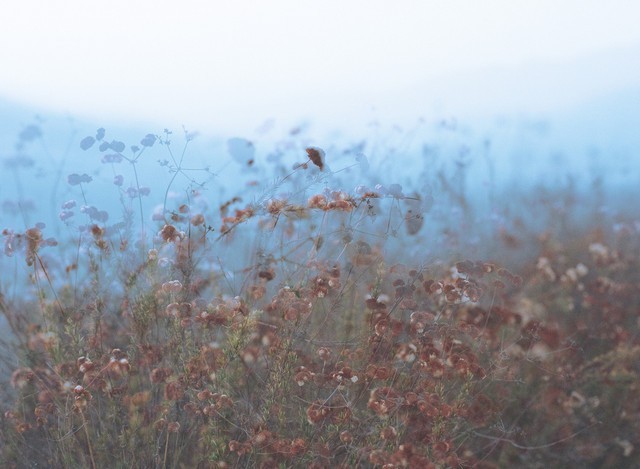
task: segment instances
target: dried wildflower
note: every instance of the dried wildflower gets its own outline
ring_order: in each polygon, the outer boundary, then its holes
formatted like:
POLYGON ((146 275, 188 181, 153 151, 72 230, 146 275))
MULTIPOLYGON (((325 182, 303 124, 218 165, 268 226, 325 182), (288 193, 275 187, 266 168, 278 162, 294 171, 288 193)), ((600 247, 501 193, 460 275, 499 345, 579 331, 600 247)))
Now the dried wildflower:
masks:
POLYGON ((211 391, 207 390, 205 390, 198 392, 197 395, 198 400, 203 401, 207 400, 212 398, 213 394, 211 391))
POLYGON ((160 230, 159 235, 163 241, 168 242, 177 242, 185 236, 180 232, 172 225, 164 225, 162 229, 160 230))
POLYGON ((418 364, 421 369, 428 373, 434 378, 438 379, 443 378, 446 370, 445 365, 441 359, 433 357, 423 361, 421 360, 418 364))
POLYGON ((341 434, 339 436, 341 441, 346 444, 350 444, 353 440, 353 436, 352 433, 346 430, 343 431, 339 433, 341 434))
POLYGON ((267 430, 260 430, 253 438, 253 442, 255 445, 262 446, 267 444, 271 441, 273 436, 271 432, 267 430))
POLYGON ((35 377, 35 373, 29 368, 20 368, 15 370, 12 374, 11 379, 11 383, 12 387, 20 389, 24 387, 28 383, 32 381, 35 377))
POLYGON ((15 423, 15 431, 20 434, 24 433, 32 428, 31 424, 27 422, 19 421, 15 423))
POLYGON ((435 319, 435 315, 433 313, 426 311, 414 311, 410 316, 410 327, 411 331, 418 334, 422 334, 425 330, 428 324, 432 324, 435 319))
POLYGON ((26 261, 29 266, 33 265, 38 254, 37 254, 40 247, 43 242, 43 238, 42 233, 40 229, 43 225, 39 224, 36 227, 26 230, 25 234, 27 241, 26 261))
POLYGON ((397 408, 401 400, 401 396, 391 387, 384 387, 380 388, 376 388, 371 391, 367 407, 380 417, 383 418, 387 418, 391 412, 397 408))
POLYGON ((408 405, 415 405, 419 399, 418 394, 412 391, 410 391, 405 394, 404 399, 405 397, 405 403, 408 405))
POLYGON ((457 271, 461 274, 473 274, 474 264, 473 262, 469 260, 464 260, 466 261, 457 262, 455 265, 457 271))
POLYGON ((290 454, 293 456, 299 456, 305 453, 307 449, 307 445, 306 441, 301 438, 296 438, 292 440, 290 447, 290 454))
POLYGON ((326 347, 320 347, 317 352, 317 353, 321 360, 325 362, 329 360, 331 356, 331 350, 326 347))
POLYGON ((266 269, 260 270, 258 273, 258 277, 268 282, 274 279, 276 275, 274 270, 272 268, 268 268, 266 269))
POLYGON ((343 384, 348 384, 349 380, 352 383, 356 383, 359 379, 358 377, 349 366, 340 366, 336 371, 331 374, 331 378, 338 383, 343 384))
POLYGON ((108 367, 111 372, 117 377, 129 372, 130 370, 130 366, 128 358, 125 356, 120 356, 116 353, 111 356, 109 362, 108 367))
POLYGON ((341 211, 348 212, 352 211, 355 205, 351 200, 333 200, 326 205, 325 210, 336 210, 341 211))
POLYGON ((383 380, 387 380, 394 374, 391 368, 387 366, 381 366, 374 364, 368 364, 365 372, 367 377, 370 379, 383 380))
POLYGON ((231 452, 236 452, 239 448, 241 443, 236 440, 230 440, 228 444, 228 447, 231 452))
POLYGON ((234 406, 233 400, 227 395, 225 394, 215 395, 214 393, 214 398, 216 402, 215 407, 217 408, 215 409, 233 408, 234 406))
POLYGON ((311 425, 315 425, 322 422, 329 416, 331 412, 331 408, 325 405, 323 401, 317 400, 312 403, 306 410, 307 420, 311 425))
POLYGON ((289 455, 290 450, 291 446, 291 440, 284 438, 280 438, 273 442, 272 446, 274 451, 283 455, 289 455))
POLYGON ((384 319, 377 321, 374 327, 374 331, 377 336, 382 336, 388 331, 389 327, 389 321, 385 319, 384 319))
POLYGON ((181 291, 183 286, 182 287, 182 283, 178 280, 171 280, 173 281, 166 282, 162 284, 162 288, 163 292, 168 293, 177 293, 181 291))
POLYGON ((165 398, 168 400, 176 401, 180 400, 184 397, 185 391, 184 385, 178 381, 173 381, 166 384, 165 389, 165 398))
POLYGON ((307 369, 303 366, 300 366, 294 377, 295 382, 300 386, 304 386, 305 384, 313 379, 314 375, 311 371, 307 369))
POLYGON ((266 287, 263 285, 253 285, 249 287, 249 292, 251 299, 256 300, 262 299, 266 293, 266 287))
POLYGON ((382 429, 380 433, 380 438, 388 441, 393 440, 397 437, 398 433, 398 432, 395 427, 391 426, 387 426, 382 429))
POLYGON ((312 209, 316 208, 324 210, 327 208, 328 202, 326 196, 325 196, 321 194, 317 194, 310 197, 307 203, 307 206, 312 209))
POLYGON ((191 217, 190 223, 194 226, 199 226, 203 224, 204 224, 205 220, 203 215, 201 214, 197 214, 191 217))
POLYGON ((288 205, 288 201, 285 199, 270 199, 266 204, 266 208, 268 213, 275 216, 280 214, 288 205))
POLYGON ((367 308, 373 311, 381 311, 385 310, 387 306, 386 303, 383 298, 379 297, 377 298, 369 298, 365 300, 365 304, 367 308))
POLYGON ((91 394, 81 385, 76 385, 73 389, 73 390, 74 395, 75 393, 76 399, 83 398, 87 399, 91 399, 91 394))
POLYGON ((89 358, 82 356, 77 359, 77 363, 78 371, 82 373, 87 373, 94 369, 95 365, 89 358))
POLYGON ((318 167, 322 171, 324 167, 325 152, 318 148, 310 147, 305 150, 308 156, 312 163, 318 167))

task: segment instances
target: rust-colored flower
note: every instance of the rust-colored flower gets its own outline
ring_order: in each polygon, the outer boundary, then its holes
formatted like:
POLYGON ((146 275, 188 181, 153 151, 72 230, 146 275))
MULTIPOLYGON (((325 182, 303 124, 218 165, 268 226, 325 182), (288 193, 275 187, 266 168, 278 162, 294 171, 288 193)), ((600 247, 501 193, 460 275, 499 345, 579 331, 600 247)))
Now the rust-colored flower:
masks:
POLYGON ((323 170, 324 166, 324 159, 325 155, 324 151, 318 148, 309 147, 305 150, 312 163, 322 170, 323 170))
POLYGON ((328 203, 327 199, 324 195, 320 194, 317 194, 310 197, 307 203, 308 208, 315 209, 313 208, 321 209, 323 210, 327 208, 328 203))
POLYGON ((331 413, 331 408, 325 405, 323 401, 317 400, 310 405, 306 410, 307 418, 308 422, 313 425, 316 425, 323 422, 331 413))
POLYGON ((173 381, 166 384, 165 389, 165 399, 175 401, 182 399, 184 397, 185 391, 184 386, 178 381, 173 381))
POLYGON ((169 368, 164 368, 154 368, 150 373, 150 381, 156 384, 165 382, 168 377, 172 375, 172 370, 169 368))

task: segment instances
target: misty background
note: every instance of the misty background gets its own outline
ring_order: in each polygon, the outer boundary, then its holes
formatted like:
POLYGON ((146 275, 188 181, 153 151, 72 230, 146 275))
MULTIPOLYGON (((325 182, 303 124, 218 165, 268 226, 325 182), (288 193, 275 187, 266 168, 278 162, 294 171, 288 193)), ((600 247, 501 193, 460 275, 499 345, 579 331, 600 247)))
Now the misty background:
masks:
MULTIPOLYGON (((541 183, 565 185, 570 175, 586 191, 598 179, 609 191, 637 186, 640 157, 640 31, 635 23, 640 14, 640 5, 629 2, 542 1, 516 5, 508 1, 394 2, 225 2, 114 1, 104 6, 74 0, 59 4, 30 0, 4 7, 5 26, 0 32, 0 154, 4 161, 0 176, 1 224, 19 227, 41 221, 57 224, 62 203, 78 196, 78 190, 65 184, 70 173, 88 173, 95 179, 86 196, 106 211, 115 208, 111 169, 100 163, 100 153, 80 149, 80 140, 105 127, 107 141, 115 140, 136 146, 147 133, 162 135, 164 129, 171 129, 173 150, 182 150, 185 134, 196 135, 185 154, 190 167, 201 170, 192 176, 221 198, 237 194, 279 162, 288 165, 305 158, 304 147, 311 144, 325 149, 331 170, 342 173, 349 184, 399 184, 433 191, 425 179, 439 171, 454 171, 459 162, 467 167, 469 190, 484 193, 482 203, 488 203, 487 186, 499 194, 541 183), (252 142, 256 164, 249 169, 230 154, 227 140, 238 137, 252 142), (358 155, 365 155, 369 172, 358 172, 358 155), (34 200, 32 212, 20 207, 20 198, 34 200), (25 155, 33 166, 14 158, 25 155)), ((138 163, 152 193, 146 202, 150 216, 172 177, 162 162, 168 159, 166 149, 155 145, 138 163)), ((180 192, 189 182, 178 178, 172 188, 180 192)))

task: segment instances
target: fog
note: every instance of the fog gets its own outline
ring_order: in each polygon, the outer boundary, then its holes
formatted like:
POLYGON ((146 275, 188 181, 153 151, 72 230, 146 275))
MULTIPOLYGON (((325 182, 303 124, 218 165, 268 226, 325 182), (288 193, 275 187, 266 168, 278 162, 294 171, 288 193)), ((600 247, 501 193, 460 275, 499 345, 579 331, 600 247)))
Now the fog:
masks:
POLYGON ((22 0, 3 4, 0 39, 0 386, 3 390, 0 459, 23 465, 105 467, 121 455, 130 465, 207 467, 248 466, 406 463, 412 467, 493 464, 638 467, 636 409, 629 383, 637 382, 640 234, 640 2, 583 0, 515 2, 509 0, 225 1, 113 0, 109 2, 22 0))
POLYGON ((595 185, 616 197, 638 184, 640 99, 640 33, 634 23, 640 8, 623 1, 603 5, 597 2, 543 2, 517 7, 509 2, 404 2, 390 6, 386 2, 302 4, 295 2, 236 2, 232 6, 193 1, 175 5, 169 2, 112 2, 107 9, 74 1, 57 6, 33 0, 7 6, 0 41, 13 47, 0 48, 0 134, 2 226, 23 229, 39 221, 60 232, 62 205, 70 200, 113 213, 121 209, 117 190, 135 192, 131 167, 105 164, 97 145, 84 151, 79 142, 105 128, 105 142, 124 142, 125 156, 149 134, 170 139, 174 157, 184 151, 183 167, 191 169, 173 177, 169 147, 155 144, 135 164, 150 194, 141 200, 149 225, 154 209, 198 186, 214 204, 243 193, 246 200, 258 200, 277 176, 305 158, 304 148, 313 146, 324 149, 333 177, 325 182, 352 191, 359 185, 394 184, 429 194, 447 210, 441 181, 457 177, 456 168, 465 167, 465 189, 486 217, 496 217, 496 200, 511 201, 507 194, 543 186, 564 188, 569 184, 587 194, 595 185), (254 150, 251 168, 234 158, 227 142, 232 138, 246 139, 254 150), (70 175, 87 173, 93 180, 81 193, 67 182, 70 175), (360 172, 363 156, 369 169, 360 172), (122 187, 112 184, 122 174, 122 187))
POLYGON ((546 117, 603 96, 639 87, 640 71, 632 65, 639 55, 640 33, 635 26, 640 7, 628 2, 540 2, 516 6, 506 1, 402 2, 392 5, 382 1, 342 3, 331 1, 319 5, 282 0, 265 4, 253 0, 229 3, 190 1, 180 3, 113 1, 107 9, 75 0, 57 4, 28 0, 4 7, 5 26, 0 33, 0 42, 11 46, 0 48, 0 97, 44 111, 59 112, 86 119, 157 128, 186 126, 209 134, 249 134, 270 118, 286 129, 304 120, 312 122, 316 132, 337 130, 357 134, 370 120, 379 119, 406 126, 420 117, 490 118, 500 114, 546 117))

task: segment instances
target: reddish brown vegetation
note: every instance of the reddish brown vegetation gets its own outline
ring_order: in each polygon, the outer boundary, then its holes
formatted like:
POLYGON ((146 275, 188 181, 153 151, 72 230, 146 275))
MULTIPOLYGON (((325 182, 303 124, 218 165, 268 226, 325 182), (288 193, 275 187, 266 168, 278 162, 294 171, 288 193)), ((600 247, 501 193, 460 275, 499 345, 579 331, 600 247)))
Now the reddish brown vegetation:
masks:
MULTIPOLYGON (((214 217, 183 204, 159 224, 154 244, 141 261, 133 242, 122 243, 105 224, 90 223, 81 266, 56 268, 40 259, 43 245, 51 252, 55 243, 44 240, 43 227, 30 228, 22 234, 7 230, 2 233, 31 269, 35 297, 18 301, 0 296, 2 311, 11 327, 20 360, 10 379, 15 394, 5 405, 0 436, 3 444, 0 457, 7 465, 102 466, 120 463, 137 467, 524 467, 544 464, 554 467, 629 467, 640 464, 639 335, 640 282, 637 252, 638 233, 627 233, 623 242, 603 229, 596 239, 590 234, 568 240, 541 237, 530 249, 532 255, 509 269, 489 260, 448 259, 437 265, 404 265, 389 255, 383 243, 393 221, 390 214, 384 231, 365 238, 359 224, 380 201, 396 207, 403 196, 396 190, 387 198, 369 190, 354 195, 339 189, 290 200, 278 196, 233 210, 237 197, 222 205, 215 229, 204 222, 214 217), (243 252, 241 225, 246 225, 253 250, 249 262, 233 272, 224 269, 223 251, 233 258, 243 252), (72 283, 70 272, 85 268, 86 280, 72 283), (118 279, 118 289, 108 285, 110 278, 118 279)), ((411 224, 408 235, 415 236, 420 229, 412 214, 401 212, 396 219, 411 224)), ((310 161, 323 170, 325 157, 317 149, 306 148, 310 161)), ((507 250, 525 241, 498 233, 507 250)))

